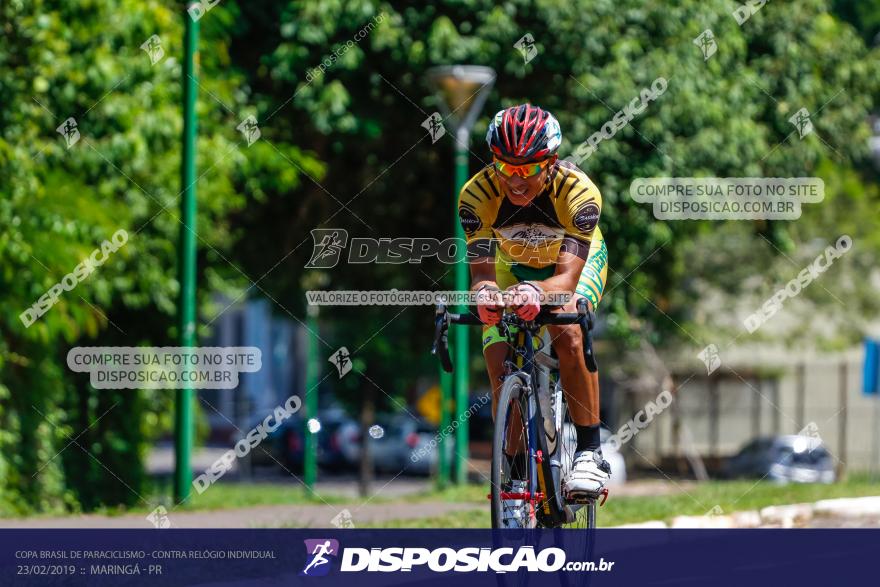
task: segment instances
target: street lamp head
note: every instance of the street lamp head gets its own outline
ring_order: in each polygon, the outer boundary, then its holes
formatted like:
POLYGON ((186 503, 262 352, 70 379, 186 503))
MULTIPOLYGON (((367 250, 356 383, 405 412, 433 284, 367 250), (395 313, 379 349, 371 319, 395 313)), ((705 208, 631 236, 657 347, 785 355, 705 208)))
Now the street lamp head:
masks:
POLYGON ((469 131, 472 127, 487 98, 496 77, 495 71, 491 67, 468 65, 435 66, 427 71, 427 81, 434 91, 442 114, 456 133, 461 129, 469 131))

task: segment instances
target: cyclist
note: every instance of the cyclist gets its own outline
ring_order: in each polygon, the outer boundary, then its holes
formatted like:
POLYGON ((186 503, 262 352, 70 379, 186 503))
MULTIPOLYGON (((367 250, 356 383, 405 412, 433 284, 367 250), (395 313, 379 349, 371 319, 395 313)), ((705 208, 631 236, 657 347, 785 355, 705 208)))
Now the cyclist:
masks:
MULTIPOLYGON (((493 391, 493 417, 501 387, 506 345, 496 326, 504 308, 503 290, 513 298, 516 315, 528 321, 538 315, 544 292, 567 292, 575 294, 561 311, 576 311, 576 299, 584 296, 592 309, 599 304, 607 273, 607 250, 598 223, 601 207, 601 194, 587 175, 570 162, 559 160, 556 152, 562 139, 558 121, 548 112, 526 103, 499 111, 490 124, 486 138, 494 160, 466 182, 460 194, 458 214, 466 235, 473 289, 476 293, 477 310, 483 326, 483 350, 493 391)), ((610 477, 610 469, 600 450, 598 374, 587 371, 583 358, 581 333, 577 325, 549 326, 552 343, 559 360, 561 380, 577 436, 576 458, 563 486, 566 493, 598 494, 610 477)), ((525 490, 525 451, 508 456, 513 480, 509 491, 525 490)), ((504 512, 519 512, 517 499, 504 512)), ((510 430, 510 446, 521 432, 510 430)), ((518 520, 505 519, 505 526, 519 525, 518 520)))

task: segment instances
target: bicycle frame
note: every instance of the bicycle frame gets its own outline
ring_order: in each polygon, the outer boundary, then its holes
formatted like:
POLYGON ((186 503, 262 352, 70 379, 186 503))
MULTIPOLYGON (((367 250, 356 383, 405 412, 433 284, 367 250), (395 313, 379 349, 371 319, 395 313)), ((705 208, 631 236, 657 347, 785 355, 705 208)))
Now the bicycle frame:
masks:
MULTIPOLYGON (((534 345, 536 336, 545 325, 579 324, 583 337, 584 360, 589 371, 595 372, 597 367, 592 348, 591 332, 594 316, 587 308, 586 301, 582 299, 578 303, 578 313, 552 313, 544 309, 534 321, 522 320, 512 313, 505 313, 499 323, 499 331, 507 338, 510 349, 504 364, 505 370, 504 378, 517 377, 521 379, 524 395, 521 405, 525 411, 527 458, 533 463, 528 481, 528 490, 524 492, 501 492, 501 499, 527 499, 537 518, 540 505, 542 524, 556 526, 573 521, 574 511, 563 499, 559 485, 559 468, 554 472, 550 452, 542 449, 542 443, 549 448, 544 418, 553 418, 548 423, 558 433, 562 427, 552 413, 542 414, 539 391, 535 386, 541 383, 534 345), (515 333, 510 331, 511 326, 518 328, 515 333)), ((449 314, 444 305, 438 304, 435 316, 435 335, 432 353, 438 356, 445 371, 452 372, 453 368, 448 350, 448 326, 452 323, 474 325, 483 325, 473 314, 449 314)), ((559 450, 561 439, 557 437, 555 451, 559 450)), ((553 390, 547 389, 546 394, 552 394, 553 390)), ((507 437, 503 441, 506 448, 507 437)))
MULTIPOLYGON (((506 334, 510 348, 505 364, 505 379, 512 376, 519 377, 523 383, 523 387, 526 392, 525 401, 521 403, 527 408, 524 417, 527 424, 526 437, 527 443, 525 447, 529 459, 539 465, 543 456, 537 444, 538 424, 538 412, 536 408, 537 398, 532 382, 539 381, 535 360, 534 337, 530 328, 520 327, 515 334, 517 339, 515 345, 512 340, 514 336, 508 330, 506 334)), ((501 492, 502 499, 521 499, 529 501, 533 509, 537 511, 537 504, 543 502, 546 498, 547 492, 540 490, 546 487, 546 483, 541 483, 538 477, 541 472, 540 467, 530 467, 530 476, 528 489, 525 493, 517 492, 501 492)), ((505 324, 504 327, 506 331, 510 326, 505 324)), ((508 411, 512 410, 512 406, 508 406, 508 411)))

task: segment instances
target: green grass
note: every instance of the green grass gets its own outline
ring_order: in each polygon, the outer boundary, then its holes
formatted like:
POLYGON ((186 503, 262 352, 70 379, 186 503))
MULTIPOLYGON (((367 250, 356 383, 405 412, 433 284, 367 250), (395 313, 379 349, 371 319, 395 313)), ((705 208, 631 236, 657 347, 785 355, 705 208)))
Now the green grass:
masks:
MULTIPOLYGON (((215 484, 200 495, 193 490, 188 506, 179 508, 185 511, 202 511, 232 509, 254 506, 304 504, 339 504, 352 503, 350 498, 328 494, 316 494, 308 492, 300 485, 276 483, 225 483, 221 481, 215 484)), ((139 513, 148 514, 159 504, 164 505, 170 512, 175 505, 172 489, 169 483, 156 484, 142 496, 150 503, 141 501, 132 506, 107 506, 86 512, 76 510, 67 512, 56 510, 36 514, 0 509, 0 517, 50 517, 68 515, 93 514, 111 516, 139 513)))
POLYGON ((454 485, 449 486, 442 490, 432 490, 428 492, 404 496, 400 500, 410 503, 433 502, 439 501, 460 503, 465 502, 476 502, 481 504, 485 503, 488 509, 489 501, 487 497, 489 493, 489 482, 482 484, 469 484, 461 486, 454 485))
MULTIPOLYGON (((852 475, 847 481, 831 485, 776 485, 768 482, 740 481, 715 481, 699 484, 688 483, 682 488, 663 495, 641 497, 613 495, 599 511, 599 525, 608 526, 652 520, 670 521, 676 515, 704 515, 717 504, 724 513, 746 510, 757 510, 767 506, 816 501, 829 498, 880 495, 880 482, 870 480, 867 475, 852 475)), ((363 500, 336 495, 308 493, 302 486, 285 483, 236 483, 220 481, 200 495, 194 492, 186 511, 223 510, 265 505, 318 504, 350 505, 363 500)), ((380 496, 371 499, 370 503, 391 503, 396 502, 423 503, 429 512, 432 503, 447 502, 469 504, 473 507, 464 511, 413 520, 397 519, 374 524, 373 527, 402 528, 485 528, 489 526, 488 484, 473 484, 464 486, 453 486, 420 494, 391 499, 380 496)), ((160 503, 170 510, 174 504, 171 498, 171 485, 167 482, 154 485, 145 496, 152 504, 160 503)), ((131 513, 149 513, 153 507, 141 503, 131 508, 106 508, 92 513, 111 515, 131 513)))
MULTIPOLYGON (((192 491, 189 503, 179 508, 180 511, 203 511, 233 509, 255 506, 305 504, 342 504, 351 503, 351 498, 336 495, 307 492, 302 485, 294 485, 287 483, 225 483, 220 480, 201 494, 192 491)), ((174 504, 170 483, 156 484, 146 497, 150 503, 163 505, 170 511, 174 504)), ((113 516, 134 513, 149 513, 155 507, 141 502, 131 507, 114 507, 102 508, 91 513, 113 516)))
POLYGON ((474 528, 490 528, 490 513, 487 499, 487 502, 483 508, 448 513, 440 516, 417 519, 393 520, 381 522, 359 524, 357 528, 405 528, 409 529, 422 528, 438 528, 451 529, 474 528))
POLYGON ((256 484, 227 484, 217 483, 200 495, 193 492, 189 508, 193 510, 210 510, 236 508, 261 505, 321 504, 334 504, 351 503, 351 498, 327 494, 317 494, 306 491, 304 487, 300 485, 266 483, 256 484))
MULTIPOLYGON (((639 497, 614 497, 614 493, 598 512, 599 526, 609 526, 653 520, 669 521, 677 515, 704 515, 716 505, 726 514, 736 511, 757 510, 767 506, 817 501, 830 498, 880 495, 880 482, 872 481, 865 475, 854 475, 846 481, 830 485, 797 484, 779 485, 763 481, 714 481, 688 486, 682 491, 664 495, 639 497)), ((488 488, 483 485, 470 485, 463 487, 455 487, 407 498, 406 501, 417 502, 443 501, 472 502, 480 509, 415 520, 394 520, 384 523, 382 527, 407 528, 486 528, 489 524, 489 504, 486 498, 488 488)))

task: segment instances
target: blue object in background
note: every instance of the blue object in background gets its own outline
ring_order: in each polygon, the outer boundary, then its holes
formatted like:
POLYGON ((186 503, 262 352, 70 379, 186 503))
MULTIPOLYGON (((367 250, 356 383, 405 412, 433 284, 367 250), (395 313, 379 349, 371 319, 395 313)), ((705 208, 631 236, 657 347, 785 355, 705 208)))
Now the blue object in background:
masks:
POLYGON ((880 371, 880 341, 867 338, 865 340, 865 355, 863 377, 863 393, 867 395, 876 395, 880 394, 880 381, 878 381, 878 371, 880 371))

